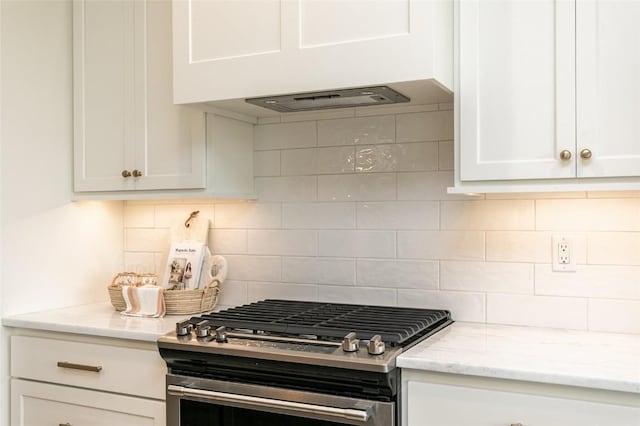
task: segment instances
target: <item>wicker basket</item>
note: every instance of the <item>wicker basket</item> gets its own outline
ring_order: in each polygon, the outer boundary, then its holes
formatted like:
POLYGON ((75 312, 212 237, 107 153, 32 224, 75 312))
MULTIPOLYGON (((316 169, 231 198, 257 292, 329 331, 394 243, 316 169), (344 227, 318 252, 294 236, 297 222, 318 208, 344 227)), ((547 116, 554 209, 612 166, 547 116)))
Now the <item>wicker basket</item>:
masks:
MULTIPOLYGON (((200 313, 212 310, 217 303, 220 286, 218 280, 214 280, 203 288, 191 290, 167 290, 163 291, 166 310, 166 315, 180 315, 200 313)), ((111 285, 107 286, 111 302, 117 312, 126 310, 126 304, 122 295, 122 284, 119 283, 119 279, 123 275, 132 273, 119 273, 112 281, 111 285)), ((141 285, 142 280, 136 280, 135 285, 141 285)))

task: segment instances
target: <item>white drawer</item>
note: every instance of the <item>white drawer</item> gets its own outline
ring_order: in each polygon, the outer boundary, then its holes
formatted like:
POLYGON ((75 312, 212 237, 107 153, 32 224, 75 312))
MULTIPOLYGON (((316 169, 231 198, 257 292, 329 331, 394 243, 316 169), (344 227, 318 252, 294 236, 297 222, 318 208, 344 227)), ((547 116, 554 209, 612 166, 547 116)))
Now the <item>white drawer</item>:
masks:
POLYGON ((165 400, 165 385, 166 365, 157 351, 69 341, 21 336, 11 336, 11 376, 15 377, 49 382, 120 393, 165 400), (87 366, 88 370, 80 369, 87 366))
POLYGON ((18 426, 87 425, 96 426, 111 426, 115 425, 138 426, 165 426, 165 407, 163 402, 106 393, 63 386, 12 379, 11 384, 11 426, 18 426))

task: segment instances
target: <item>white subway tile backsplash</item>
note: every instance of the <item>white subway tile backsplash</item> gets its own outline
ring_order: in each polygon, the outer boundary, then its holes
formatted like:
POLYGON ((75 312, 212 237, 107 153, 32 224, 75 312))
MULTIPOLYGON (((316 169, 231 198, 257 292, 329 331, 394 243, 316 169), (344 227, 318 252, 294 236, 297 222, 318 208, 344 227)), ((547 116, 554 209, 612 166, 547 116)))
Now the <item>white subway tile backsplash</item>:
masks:
POLYGON ((438 143, 438 158, 439 162, 438 167, 439 170, 454 170, 454 146, 453 141, 442 141, 438 143))
POLYGON ((640 266, 610 266, 588 265, 578 265, 576 272, 553 272, 551 265, 536 265, 536 294, 547 295, 601 298, 635 299, 640 300, 640 266))
POLYGON ((124 207, 124 228, 153 228, 155 225, 155 208, 151 205, 138 205, 126 203, 124 207))
POLYGON ((592 233, 587 236, 588 251, 587 258, 587 263, 591 264, 612 265, 640 265, 640 233, 625 233, 617 232, 615 233, 592 233))
POLYGON ((317 144, 317 129, 315 121, 302 121, 304 122, 270 124, 258 125, 254 127, 254 146, 255 150, 268 150, 315 147, 317 144))
POLYGON ((339 303, 362 304, 373 305, 396 306, 397 295, 395 289, 383 288, 352 287, 340 286, 325 286, 318 286, 318 300, 325 302, 339 303))
POLYGON ((284 228, 305 229, 346 229, 355 228, 356 222, 355 203, 333 202, 322 202, 320 203, 286 203, 282 205, 282 225, 284 228))
POLYGON ((221 286, 218 301, 218 305, 235 306, 247 303, 248 297, 247 283, 242 281, 226 280, 221 286))
POLYGON ((554 297, 519 295, 493 294, 487 294, 487 322, 491 323, 545 327, 577 329, 587 330, 587 299, 562 297, 554 297))
POLYGON ((486 317, 485 304, 486 295, 482 293, 434 291, 410 289, 398 289, 398 306, 431 309, 445 309, 451 311, 452 319, 456 321, 485 322, 486 317))
POLYGON ((278 228, 281 226, 281 205, 277 203, 231 203, 229 204, 217 204, 215 208, 216 210, 216 228, 247 228, 251 229, 278 228))
POLYGON ((395 123, 395 116, 391 115, 385 116, 376 116, 346 119, 326 120, 322 120, 318 121, 318 146, 356 145, 394 143, 396 130, 395 123))
POLYGON ((356 148, 356 172, 392 172, 429 171, 438 169, 438 153, 437 155, 438 144, 433 142, 427 142, 423 143, 394 144, 365 146, 356 148))
POLYGON ((254 256, 232 255, 225 255, 228 265, 228 274, 227 279, 232 280, 261 281, 280 281, 281 277, 281 258, 276 256, 254 256))
POLYGON ((485 237, 484 232, 474 231, 468 231, 464 232, 456 231, 398 231, 397 236, 398 258, 415 259, 454 260, 484 260, 485 251, 485 237))
POLYGON ((435 111, 433 112, 427 112, 404 114, 399 114, 396 119, 397 127, 397 143, 445 140, 453 140, 453 111, 435 111))
POLYGON ((458 262, 442 261, 440 265, 440 289, 448 290, 502 293, 534 294, 534 264, 514 263, 470 262, 458 262))
POLYGON ((291 255, 312 256, 317 254, 317 235, 316 231, 308 230, 248 230, 248 250, 249 254, 264 255, 291 255))
POLYGON ((169 230, 165 228, 130 228, 125 230, 125 250, 132 252, 160 252, 164 250, 168 250, 169 240, 169 230))
POLYGON ((492 231, 486 233, 486 257, 488 261, 517 262, 551 263, 552 247, 552 234, 545 232, 523 231, 492 231))
POLYGON ((159 268, 156 266, 155 253, 139 252, 126 252, 124 258, 124 270, 133 272, 142 273, 158 273, 159 268))
POLYGON ((280 151, 276 150, 274 151, 255 151, 253 163, 254 167, 254 176, 259 177, 280 176, 281 158, 280 151))
POLYGON ((291 177, 257 177, 254 179, 256 192, 260 201, 265 202, 271 201, 276 202, 314 201, 317 197, 317 176, 293 176, 291 177))
POLYGON ((349 173, 354 171, 355 156, 353 147, 331 147, 327 148, 317 148, 288 150, 282 151, 282 176, 299 175, 309 175, 326 174, 349 173))
POLYGON ((319 231, 319 255, 329 257, 360 257, 383 258, 391 258, 395 257, 395 232, 391 231, 379 231, 345 230, 336 231, 330 230, 319 231))
POLYGON ((454 180, 452 171, 437 171, 433 172, 410 172, 397 174, 398 184, 398 200, 469 200, 471 197, 460 194, 447 194, 447 188, 453 186, 454 180))
POLYGON ((203 220, 205 219, 209 220, 210 226, 213 226, 215 222, 214 211, 213 205, 187 204, 177 204, 173 205, 160 205, 155 207, 155 226, 158 228, 167 228, 181 224, 190 216, 191 212, 199 211, 198 218, 203 220))
POLYGON ((362 286, 414 288, 423 289, 438 289, 438 262, 430 261, 390 260, 357 259, 357 284, 362 286))
POLYGON ((441 206, 441 229, 446 230, 533 230, 535 212, 533 200, 479 200, 477 201, 442 201, 441 206))
POLYGON ((248 283, 248 302, 254 302, 270 298, 275 299, 295 300, 316 301, 318 297, 318 287, 314 285, 295 284, 274 282, 257 282, 255 283, 248 283))
POLYGON ((590 231, 640 231, 640 199, 628 198, 630 199, 589 199, 567 200, 536 200, 536 230, 590 231))
POLYGON ((241 229, 211 229, 209 233, 209 240, 208 245, 213 254, 246 254, 248 251, 248 247, 247 230, 241 229))
POLYGON ((391 201, 389 202, 363 202, 357 203, 357 227, 363 229, 397 229, 436 230, 439 226, 439 206, 437 202, 431 201, 391 201))
POLYGON ((363 201, 396 200, 396 175, 392 173, 373 173, 371 174, 337 175, 332 175, 318 176, 318 201, 363 201))
POLYGON ((282 259, 282 282, 311 283, 333 285, 354 285, 355 281, 355 259, 349 259, 323 258, 309 257, 305 258, 301 257, 286 257, 282 259))
POLYGON ((355 108, 342 108, 338 109, 322 110, 302 112, 283 114, 280 121, 284 123, 289 122, 305 121, 314 120, 327 120, 341 118, 350 118, 355 117, 355 108))
POLYGON ((391 104, 393 105, 385 105, 361 107, 356 108, 356 116, 360 117, 385 115, 392 114, 400 114, 421 112, 436 111, 438 110, 438 104, 419 105, 391 104))
POLYGON ((640 301, 613 300, 589 299, 589 330, 605 332, 628 333, 640 334, 640 301))

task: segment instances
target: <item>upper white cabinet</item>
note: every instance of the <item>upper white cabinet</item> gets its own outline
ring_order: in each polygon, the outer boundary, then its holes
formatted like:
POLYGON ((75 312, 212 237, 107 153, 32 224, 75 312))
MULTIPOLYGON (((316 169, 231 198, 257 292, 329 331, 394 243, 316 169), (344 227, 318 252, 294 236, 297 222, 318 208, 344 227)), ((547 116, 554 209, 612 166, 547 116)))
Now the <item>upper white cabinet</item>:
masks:
POLYGON ((398 0, 390 1, 368 0, 357 1, 349 0, 272 0, 250 1, 215 0, 173 0, 174 102, 179 103, 204 102, 288 93, 430 79, 435 79, 446 88, 452 88, 452 70, 453 6, 451 0, 398 0))
POLYGON ((193 188, 204 188, 206 183, 205 113, 189 107, 172 105, 171 0, 138 1, 134 0, 74 0, 74 111, 75 191, 157 190, 193 188))
POLYGON ((457 116, 456 143, 458 166, 457 186, 462 191, 577 189, 621 189, 640 185, 640 180, 628 178, 640 176, 640 65, 640 38, 636 24, 640 19, 640 3, 608 0, 543 0, 532 2, 509 0, 482 1, 478 0, 461 0, 456 4, 457 44, 456 112, 457 116))

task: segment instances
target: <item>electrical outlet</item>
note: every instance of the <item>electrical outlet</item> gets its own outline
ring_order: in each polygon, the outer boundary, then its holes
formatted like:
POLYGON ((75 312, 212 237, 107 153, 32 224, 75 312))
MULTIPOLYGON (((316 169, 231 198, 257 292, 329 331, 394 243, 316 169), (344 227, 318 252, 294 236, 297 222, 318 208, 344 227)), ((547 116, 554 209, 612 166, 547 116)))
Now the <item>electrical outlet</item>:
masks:
POLYGON ((573 247, 572 240, 568 237, 564 236, 554 235, 552 238, 552 263, 553 271, 562 272, 576 272, 575 254, 573 252, 573 247))

